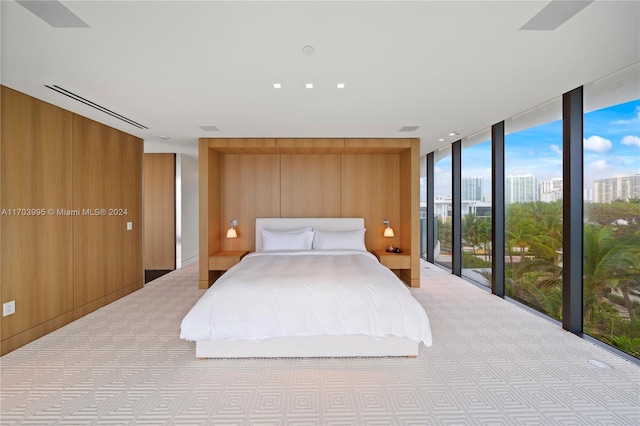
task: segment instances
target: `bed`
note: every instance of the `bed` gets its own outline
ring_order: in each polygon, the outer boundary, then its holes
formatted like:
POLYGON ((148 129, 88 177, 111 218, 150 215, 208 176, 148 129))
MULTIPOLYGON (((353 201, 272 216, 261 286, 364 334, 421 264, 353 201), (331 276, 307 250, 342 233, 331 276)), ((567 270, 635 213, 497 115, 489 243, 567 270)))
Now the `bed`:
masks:
POLYGON ((420 343, 431 346, 432 338, 427 313, 396 275, 377 261, 364 245, 364 220, 360 218, 258 218, 256 222, 255 252, 249 254, 220 277, 205 293, 184 318, 181 325, 181 338, 196 342, 196 358, 403 356, 417 356, 420 343))

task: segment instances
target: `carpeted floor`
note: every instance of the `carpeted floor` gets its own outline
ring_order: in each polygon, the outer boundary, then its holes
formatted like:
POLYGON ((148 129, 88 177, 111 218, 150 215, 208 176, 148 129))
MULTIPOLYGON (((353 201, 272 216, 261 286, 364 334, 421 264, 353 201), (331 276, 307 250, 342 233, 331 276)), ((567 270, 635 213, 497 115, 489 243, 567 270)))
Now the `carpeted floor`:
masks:
POLYGON ((194 360, 194 344, 178 339, 181 319, 204 291, 198 289, 196 263, 155 280, 142 289, 1 358, 0 423, 31 425, 59 424, 246 425, 481 425, 640 425, 640 367, 562 330, 555 324, 496 297, 429 264, 423 263, 422 288, 411 290, 429 313, 435 345, 421 348, 419 358, 256 359, 194 360), (594 365, 593 360, 605 363, 604 369, 594 365))

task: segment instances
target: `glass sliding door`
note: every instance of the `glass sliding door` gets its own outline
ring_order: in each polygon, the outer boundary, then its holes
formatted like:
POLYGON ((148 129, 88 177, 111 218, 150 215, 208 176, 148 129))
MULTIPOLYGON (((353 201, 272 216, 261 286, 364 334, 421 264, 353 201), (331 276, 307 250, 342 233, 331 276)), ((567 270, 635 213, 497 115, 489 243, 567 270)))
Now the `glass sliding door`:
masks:
POLYGON ((486 129, 462 140, 461 161, 461 203, 462 227, 461 231, 462 239, 462 276, 488 287, 491 286, 492 237, 491 212, 492 203, 491 180, 491 171, 492 167, 491 156, 491 129, 486 129))
POLYGON ((560 97, 505 121, 505 279, 506 295, 560 321, 562 313, 562 250, 563 246, 562 223, 562 136, 562 102, 560 97))
POLYGON ((583 326, 584 332, 635 357, 640 359, 640 64, 635 65, 584 86, 584 142, 583 147, 584 169, 584 199, 583 326))

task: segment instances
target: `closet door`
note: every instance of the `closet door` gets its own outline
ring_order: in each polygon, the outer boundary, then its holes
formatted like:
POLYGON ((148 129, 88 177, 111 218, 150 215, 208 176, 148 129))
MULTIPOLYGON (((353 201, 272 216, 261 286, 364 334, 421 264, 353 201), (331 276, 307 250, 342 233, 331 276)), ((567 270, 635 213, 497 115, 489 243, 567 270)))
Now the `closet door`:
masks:
POLYGON ((168 271, 176 269, 176 204, 175 189, 176 179, 175 174, 176 158, 174 153, 145 153, 144 158, 144 270, 149 271, 168 271))
POLYGON ((85 306, 86 313, 141 287, 143 280, 142 257, 142 167, 143 145, 142 140, 118 130, 76 115, 74 119, 74 148, 73 153, 74 207, 82 213, 74 219, 74 302, 76 309, 85 306))

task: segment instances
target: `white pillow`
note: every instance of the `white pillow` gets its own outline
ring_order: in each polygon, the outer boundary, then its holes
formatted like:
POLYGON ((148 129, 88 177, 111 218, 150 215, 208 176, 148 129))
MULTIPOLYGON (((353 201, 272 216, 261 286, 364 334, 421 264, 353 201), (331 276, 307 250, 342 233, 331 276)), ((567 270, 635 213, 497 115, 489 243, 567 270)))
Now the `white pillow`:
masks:
POLYGON ((300 227, 302 228, 282 229, 277 229, 263 228, 263 231, 268 231, 274 233, 297 233, 305 231, 311 231, 314 229, 311 227, 300 227))
POLYGON ((299 232, 281 232, 262 229, 262 251, 289 250, 311 250, 314 236, 314 232, 310 230, 307 230, 299 232))
POLYGON ((313 249, 324 250, 340 249, 343 250, 357 250, 366 251, 366 247, 364 241, 364 236, 366 229, 362 229, 349 231, 322 231, 316 230, 313 245, 313 249))

